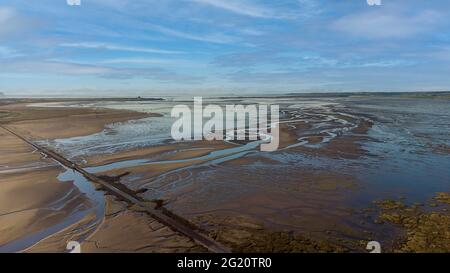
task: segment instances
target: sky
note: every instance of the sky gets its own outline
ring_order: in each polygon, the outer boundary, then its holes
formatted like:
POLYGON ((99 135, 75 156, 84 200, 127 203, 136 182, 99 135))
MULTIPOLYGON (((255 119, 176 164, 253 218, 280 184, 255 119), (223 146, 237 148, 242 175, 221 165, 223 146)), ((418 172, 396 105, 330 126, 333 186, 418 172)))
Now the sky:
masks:
POLYGON ((66 0, 0 0, 0 91, 8 96, 23 95, 65 95, 72 96, 99 95, 204 94, 241 94, 309 92, 378 91, 427 91, 450 90, 450 1, 434 0, 382 0, 382 6, 369 6, 366 0, 107 0, 81 0, 81 5, 68 5, 66 0))

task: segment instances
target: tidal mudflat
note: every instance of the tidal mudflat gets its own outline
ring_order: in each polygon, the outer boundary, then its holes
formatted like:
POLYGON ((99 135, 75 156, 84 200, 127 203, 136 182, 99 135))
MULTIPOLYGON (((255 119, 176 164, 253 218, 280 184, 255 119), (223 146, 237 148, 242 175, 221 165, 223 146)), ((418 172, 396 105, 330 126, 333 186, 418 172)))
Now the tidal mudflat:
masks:
MULTIPOLYGON (((11 100, 0 105, 1 123, 32 140, 61 154, 80 165, 87 171, 103 177, 122 175, 117 183, 139 194, 140 198, 154 202, 182 216, 234 251, 255 252, 364 252, 368 241, 379 241, 386 252, 450 251, 448 197, 450 182, 450 111, 448 98, 388 96, 374 95, 239 97, 207 98, 208 102, 221 105, 270 103, 280 105, 280 148, 273 152, 261 152, 257 141, 173 141, 169 131, 175 119, 169 115, 173 105, 193 103, 191 98, 173 97, 162 100, 116 100, 112 99, 24 101, 11 100)), ((0 162, 0 223, 0 251, 65 251, 67 241, 77 240, 85 252, 197 252, 205 250, 192 241, 118 199, 107 194, 81 176, 42 156, 24 143, 2 130, 0 162)))

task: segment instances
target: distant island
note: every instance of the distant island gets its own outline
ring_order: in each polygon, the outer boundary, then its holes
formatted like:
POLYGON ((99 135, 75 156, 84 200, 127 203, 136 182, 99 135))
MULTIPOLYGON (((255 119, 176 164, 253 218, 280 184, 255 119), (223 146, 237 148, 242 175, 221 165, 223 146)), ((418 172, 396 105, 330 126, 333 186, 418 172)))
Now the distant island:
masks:
POLYGON ((0 92, 0 97, 5 97, 5 94, 2 92, 0 92))

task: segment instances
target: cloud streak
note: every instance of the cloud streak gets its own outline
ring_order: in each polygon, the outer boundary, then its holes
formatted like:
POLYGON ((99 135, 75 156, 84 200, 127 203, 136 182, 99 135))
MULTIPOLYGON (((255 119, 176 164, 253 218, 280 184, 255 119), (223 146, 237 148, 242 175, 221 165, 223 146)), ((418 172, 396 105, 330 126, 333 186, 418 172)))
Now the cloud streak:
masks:
POLYGON ((442 17, 439 12, 432 10, 421 11, 414 15, 394 13, 393 12, 387 13, 384 11, 380 10, 378 11, 372 11, 349 15, 341 18, 335 21, 332 26, 333 29, 340 31, 353 36, 371 39, 397 39, 413 37, 421 33, 423 33, 431 29, 439 22, 442 17))
POLYGON ((105 66, 60 61, 42 60, 21 60, 3 62, 0 68, 0 74, 14 74, 47 75, 83 76, 91 76, 114 80, 125 80, 137 78, 153 80, 161 82, 188 83, 197 82, 202 79, 201 77, 188 75, 184 75, 161 68, 157 67, 141 68, 120 68, 105 66))
POLYGON ((220 33, 215 33, 203 35, 189 33, 157 25, 151 25, 148 27, 152 30, 171 36, 185 39, 211 43, 226 44, 235 42, 235 38, 231 36, 220 33))
POLYGON ((83 42, 79 43, 63 43, 59 45, 63 47, 68 47, 88 49, 108 50, 117 51, 125 51, 134 52, 146 53, 169 54, 182 54, 182 51, 177 51, 158 49, 143 47, 136 47, 119 45, 106 43, 90 42, 83 42))
POLYGON ((259 18, 285 18, 285 16, 280 16, 273 13, 273 10, 257 4, 246 1, 242 1, 230 0, 226 1, 216 0, 191 0, 194 2, 201 4, 210 6, 216 8, 226 10, 226 11, 241 15, 259 18))
POLYGON ((0 6, 0 41, 3 40, 16 37, 28 32, 34 30, 39 23, 34 19, 25 17, 17 12, 15 8, 0 6))

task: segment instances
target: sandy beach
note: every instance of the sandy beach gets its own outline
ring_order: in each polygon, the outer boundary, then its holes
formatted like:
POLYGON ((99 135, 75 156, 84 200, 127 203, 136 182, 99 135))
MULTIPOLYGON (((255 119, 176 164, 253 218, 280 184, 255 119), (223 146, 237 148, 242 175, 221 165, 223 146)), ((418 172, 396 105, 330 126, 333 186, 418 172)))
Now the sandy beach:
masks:
POLYGON ((1 174, 0 178, 1 188, 0 192, 1 200, 1 215, 0 219, 1 225, 1 230, 0 245, 6 244, 17 239, 44 229, 50 226, 73 213, 76 209, 85 209, 89 207, 88 201, 78 190, 72 183, 60 183, 57 178, 62 169, 59 165, 52 161, 47 159, 43 159, 39 153, 35 153, 34 150, 25 143, 6 132, 1 130, 0 146, 1 154, 1 174))
MULTIPOLYGON (((57 178, 64 168, 50 159, 43 158, 41 154, 24 142, 1 129, 0 146, 1 152, 0 163, 1 167, 0 186, 0 224, 1 228, 0 245, 3 251, 50 252, 66 252, 67 242, 88 236, 83 242, 83 252, 128 252, 132 251, 155 252, 191 251, 199 248, 190 239, 178 234, 144 214, 130 211, 120 202, 110 196, 105 197, 105 216, 100 223, 95 223, 95 215, 88 210, 93 206, 72 182, 60 182, 57 178), (85 216, 68 222, 55 232, 45 233, 46 229, 52 228, 79 211, 86 211, 85 216), (22 238, 32 237, 19 244, 15 242, 22 238)), ((25 104, 11 104, 0 108, 5 115, 1 123, 33 140, 62 138, 93 134, 102 130, 106 124, 152 116, 136 112, 85 108, 80 109, 62 108, 53 109, 29 107, 25 104)))

